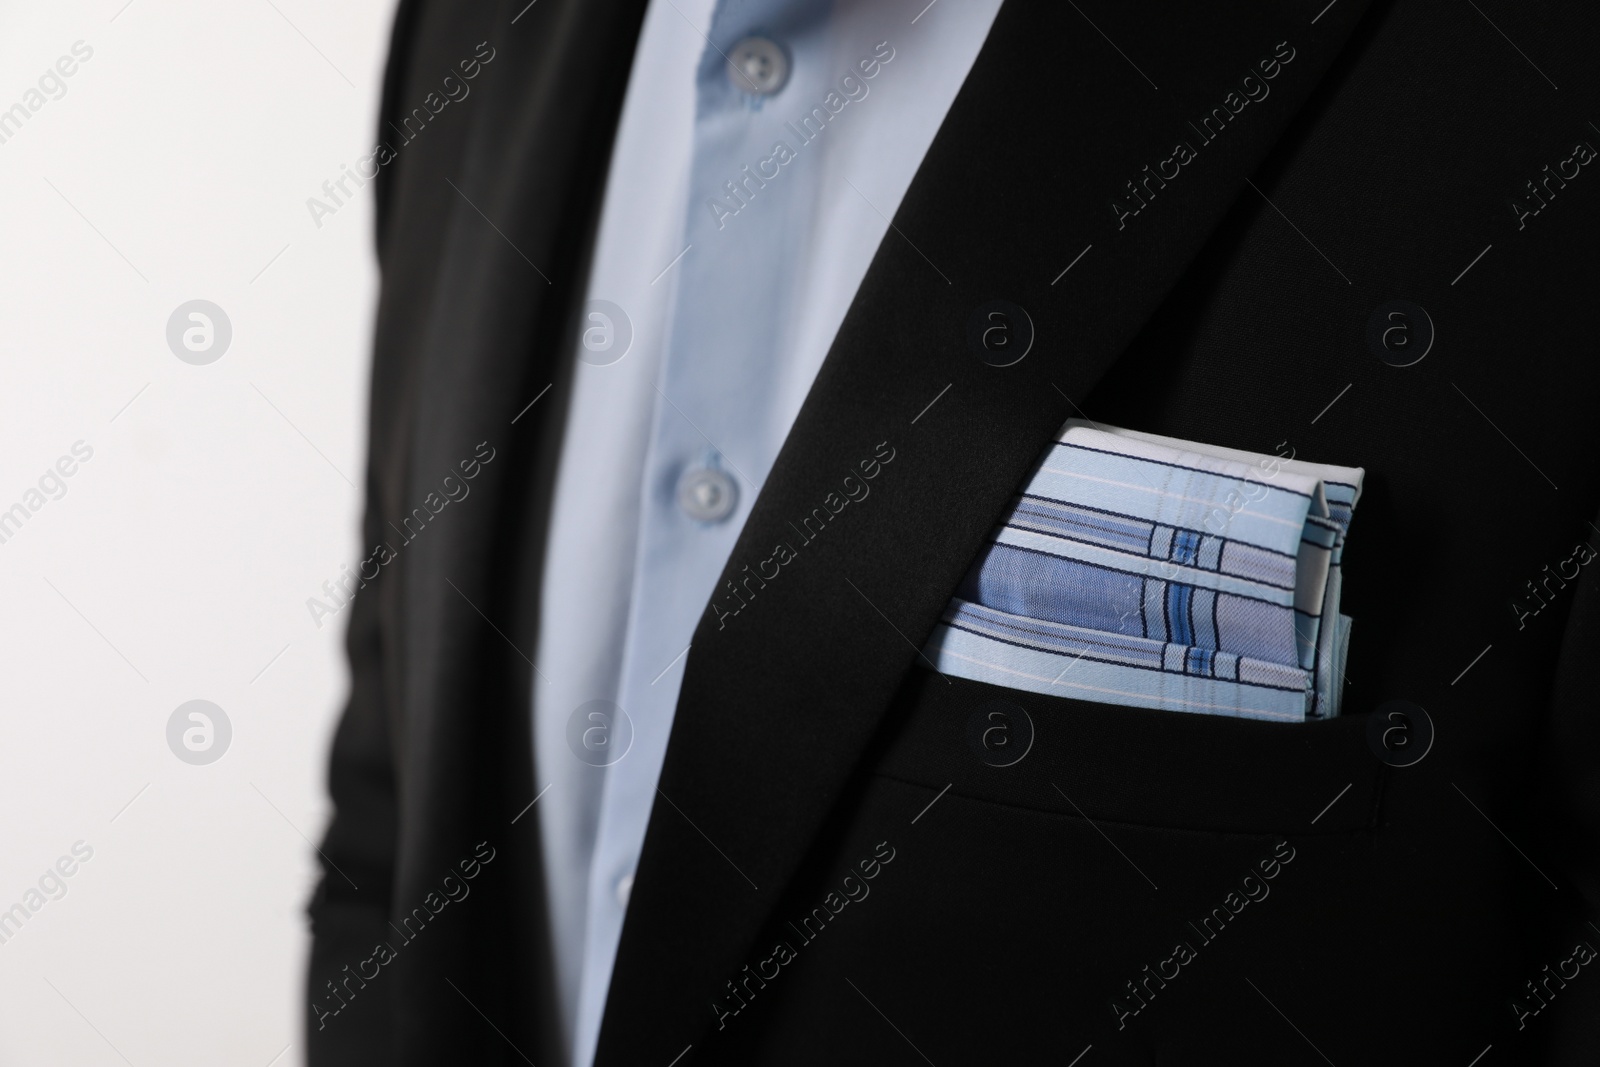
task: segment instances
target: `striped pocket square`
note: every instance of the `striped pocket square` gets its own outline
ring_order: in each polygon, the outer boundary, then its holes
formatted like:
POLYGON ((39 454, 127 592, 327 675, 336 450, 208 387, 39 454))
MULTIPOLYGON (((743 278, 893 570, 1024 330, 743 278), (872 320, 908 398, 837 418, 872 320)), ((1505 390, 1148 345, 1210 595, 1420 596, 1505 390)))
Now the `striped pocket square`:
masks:
POLYGON ((1337 716, 1351 621, 1339 613, 1341 552, 1364 471, 1228 449, 1069 420, 947 608, 923 653, 946 675, 1037 692, 1121 705, 1287 721, 1337 716))

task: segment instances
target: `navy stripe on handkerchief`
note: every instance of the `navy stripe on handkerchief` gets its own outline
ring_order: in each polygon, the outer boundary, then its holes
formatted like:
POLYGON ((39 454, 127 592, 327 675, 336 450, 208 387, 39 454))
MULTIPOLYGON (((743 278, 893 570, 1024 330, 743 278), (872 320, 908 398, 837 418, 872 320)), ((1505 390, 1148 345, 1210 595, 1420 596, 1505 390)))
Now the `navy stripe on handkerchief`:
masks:
POLYGON ((1350 622, 1338 613, 1342 548, 1364 472, 1209 446, 1072 420, 1061 431, 966 578, 924 652, 945 673, 1025 689, 1130 705, 1286 720, 1337 715, 1350 622))

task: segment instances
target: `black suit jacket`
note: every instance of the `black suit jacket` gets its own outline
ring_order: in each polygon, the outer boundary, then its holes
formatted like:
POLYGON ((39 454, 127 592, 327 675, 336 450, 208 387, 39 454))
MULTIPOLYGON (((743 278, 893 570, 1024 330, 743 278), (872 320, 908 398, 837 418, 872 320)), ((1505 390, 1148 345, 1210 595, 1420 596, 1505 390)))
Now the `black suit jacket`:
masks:
MULTIPOLYGON (((867 499, 849 506, 733 619, 707 613, 696 633, 611 986, 598 1064, 1033 1063, 1592 1063, 1597 1044, 1600 869, 1595 654, 1600 635, 1600 579, 1578 544, 1598 544, 1594 324, 1600 194, 1596 9, 1571 3, 1275 2, 1050 5, 1009 0, 899 209, 732 555, 726 579, 762 558, 864 458, 892 449, 867 499), (934 674, 916 652, 1051 434, 1080 410, 1095 420, 1212 443, 1366 467, 1368 481, 1346 557, 1345 609, 1355 620, 1343 718, 1290 725, 1148 711, 1010 691, 934 674), (1000 696, 1027 710, 1035 735, 1021 763, 991 767, 968 744, 971 713, 1000 696), (1020 364, 992 367, 967 342, 973 311, 996 298, 1025 308, 1036 338, 1020 364), (1377 758, 1373 712, 1394 699, 1423 707, 1435 731, 1425 759, 1404 768, 1377 758)), ((333 747, 325 877, 314 901, 308 1037, 312 1063, 557 1063, 528 719, 539 562, 587 258, 643 0, 403 0, 384 95, 378 231, 383 274, 373 375, 366 543, 391 549, 357 597, 348 636, 354 687, 333 747), (483 41, 492 53, 464 99, 404 122, 483 41), (445 476, 481 455, 469 497, 405 527, 445 476)), ((1417 714, 1388 746, 1424 743, 1417 714)))

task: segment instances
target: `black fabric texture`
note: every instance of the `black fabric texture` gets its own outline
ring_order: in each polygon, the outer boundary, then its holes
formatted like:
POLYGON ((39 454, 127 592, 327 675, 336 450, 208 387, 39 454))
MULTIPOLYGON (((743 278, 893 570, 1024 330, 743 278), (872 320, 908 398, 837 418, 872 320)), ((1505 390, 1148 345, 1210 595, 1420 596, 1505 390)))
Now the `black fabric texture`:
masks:
MULTIPOLYGON (((1550 980, 1579 941, 1600 948, 1600 727, 1595 726, 1600 583, 1575 546, 1600 546, 1600 470, 1592 454, 1600 176, 1545 177, 1600 132, 1590 123, 1600 11, 1571 3, 1474 6, 1396 2, 1045 5, 1008 0, 883 241, 732 554, 723 581, 740 583, 783 541, 798 557, 740 602, 722 584, 697 629, 617 959, 596 1064, 1073 1063, 1158 1064, 1474 1063, 1592 1064, 1600 1047, 1600 972, 1550 980), (1355 618, 1341 719, 1288 725, 1112 707, 942 677, 916 651, 1053 433, 1073 416, 1186 439, 1367 469, 1344 560, 1343 611, 1355 618), (1015 366, 991 367, 966 342, 973 312, 996 298, 1026 309, 1035 341, 1015 366), (1421 763, 1392 767, 1370 744, 1372 715, 1393 699, 1426 708, 1435 736, 1421 763), (1414 366, 1392 366, 1365 339, 1375 310, 1395 300, 1426 308, 1433 345, 1414 366), (997 700, 1024 709, 1033 730, 1028 755, 1008 768, 985 763, 969 742, 970 719, 997 700), (870 492, 809 535, 798 529, 847 475, 876 458, 870 492), (1197 126, 1267 60, 1278 70, 1211 138, 1197 126), (1195 152, 1170 181, 1146 177, 1180 141, 1195 152)), ((331 757, 333 799, 308 992, 315 1003, 481 841, 497 850, 466 900, 448 906, 334 1017, 307 1019, 311 1063, 558 1063, 528 722, 539 563, 592 236, 642 1, 540 0, 511 25, 522 4, 405 0, 383 101, 388 121, 482 39, 498 50, 473 91, 398 155, 380 185, 381 264, 365 537, 378 542, 480 441, 496 450, 465 500, 405 547, 357 599, 349 640, 355 687, 331 757)))

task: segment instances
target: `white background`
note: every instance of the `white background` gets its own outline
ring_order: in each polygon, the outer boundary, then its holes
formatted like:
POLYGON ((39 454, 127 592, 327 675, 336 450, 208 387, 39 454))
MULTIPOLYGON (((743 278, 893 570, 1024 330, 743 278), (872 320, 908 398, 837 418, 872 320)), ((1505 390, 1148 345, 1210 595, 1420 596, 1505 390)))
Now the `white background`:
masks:
POLYGON ((341 652, 345 613, 317 629, 305 602, 356 558, 370 324, 375 290, 370 189, 316 227, 305 201, 370 149, 391 0, 186 0, 55 0, 0 5, 0 111, 11 107, 80 39, 94 54, 0 149, 0 507, 9 509, 79 439, 94 455, 0 550, 0 909, 11 907, 80 839, 94 854, 0 949, 0 1064, 282 1066, 300 1063, 307 903, 328 806, 323 783, 329 738, 348 683, 341 652), (167 748, 166 721, 179 704, 199 697, 222 706, 234 727, 229 751, 207 767, 184 764, 167 748), (166 346, 166 321, 177 305, 199 297, 221 305, 234 328, 230 349, 206 367, 180 362, 166 346))

